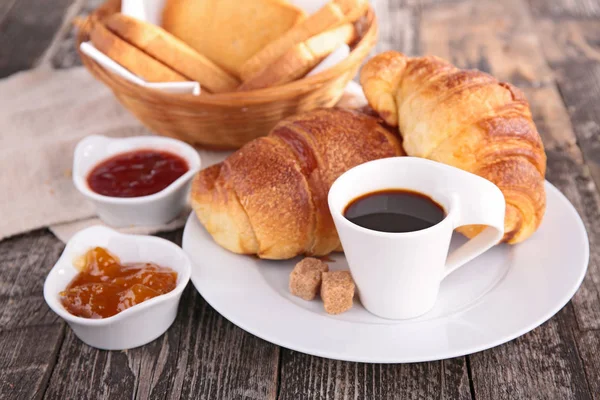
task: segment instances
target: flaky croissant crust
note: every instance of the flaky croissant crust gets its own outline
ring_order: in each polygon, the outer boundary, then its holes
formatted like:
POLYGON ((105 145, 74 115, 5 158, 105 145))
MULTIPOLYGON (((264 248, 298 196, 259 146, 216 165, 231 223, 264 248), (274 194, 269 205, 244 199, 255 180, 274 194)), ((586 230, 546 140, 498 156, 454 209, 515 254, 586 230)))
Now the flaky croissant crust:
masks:
POLYGON ((231 251, 244 254, 257 254, 260 258, 285 259, 302 254, 320 256, 340 249, 340 242, 327 203, 327 194, 335 179, 347 170, 361 163, 380 158, 404 155, 398 136, 380 124, 381 120, 357 111, 338 109, 321 109, 284 119, 267 136, 255 139, 230 156, 225 161, 200 172, 192 183, 191 202, 198 218, 217 243, 231 251))
MULTIPOLYGON (((369 103, 388 124, 399 127, 402 136, 404 149, 408 155, 426 158, 445 163, 479 175, 495 183, 502 191, 506 200, 505 235, 503 240, 510 243, 518 243, 529 237, 538 227, 544 215, 546 200, 544 185, 546 157, 541 139, 533 122, 529 106, 522 92, 510 84, 500 82, 491 76, 480 71, 459 69, 446 61, 433 56, 410 58, 398 52, 391 51, 380 54, 369 61, 361 71, 360 80, 369 103)), ((460 229, 469 237, 476 236, 483 227, 468 226, 460 229)))

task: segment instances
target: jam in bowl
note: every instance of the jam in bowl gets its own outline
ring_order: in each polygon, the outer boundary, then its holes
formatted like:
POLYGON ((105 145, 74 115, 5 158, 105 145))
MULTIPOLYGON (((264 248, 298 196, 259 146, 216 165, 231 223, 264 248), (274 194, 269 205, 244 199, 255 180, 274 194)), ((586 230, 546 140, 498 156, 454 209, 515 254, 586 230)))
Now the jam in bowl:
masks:
POLYGON ((161 336, 170 326, 176 317, 180 298, 192 274, 190 260, 180 247, 164 239, 150 236, 123 234, 104 226, 93 226, 77 233, 70 239, 61 256, 48 275, 44 284, 44 298, 51 309, 68 323, 77 337, 89 345, 100 349, 121 350, 141 346, 161 336))
POLYGON ((176 287, 177 273, 170 268, 147 262, 129 263, 123 263, 106 249, 101 247, 96 247, 86 251, 88 252, 74 263, 81 270, 63 291, 59 293, 62 305, 73 315, 87 318, 108 318, 145 301, 171 291, 176 287))
POLYGON ((107 224, 114 227, 137 226, 158 226, 173 220, 182 213, 185 208, 192 178, 199 171, 201 162, 197 151, 191 146, 181 141, 169 138, 152 136, 141 136, 125 138, 112 138, 96 135, 85 137, 76 147, 73 162, 73 181, 75 186, 81 193, 95 204, 98 216, 107 224))
POLYGON ((87 176, 87 183, 91 190, 101 195, 112 197, 140 197, 158 193, 175 181, 189 170, 187 163, 184 159, 170 152, 148 149, 142 149, 118 154, 105 160, 95 166, 87 176))

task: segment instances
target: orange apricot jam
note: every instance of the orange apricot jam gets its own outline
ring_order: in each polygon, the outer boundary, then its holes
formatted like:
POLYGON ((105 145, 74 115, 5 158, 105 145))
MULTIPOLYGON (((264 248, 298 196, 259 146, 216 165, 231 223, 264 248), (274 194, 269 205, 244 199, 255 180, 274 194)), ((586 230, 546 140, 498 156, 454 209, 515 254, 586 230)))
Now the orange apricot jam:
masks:
POLYGON ((88 251, 81 259, 81 271, 60 294, 62 303, 69 313, 80 317, 98 319, 113 316, 128 308, 152 298, 171 291, 176 287, 177 273, 171 269, 150 263, 143 263, 121 264, 120 259, 99 246, 88 251))

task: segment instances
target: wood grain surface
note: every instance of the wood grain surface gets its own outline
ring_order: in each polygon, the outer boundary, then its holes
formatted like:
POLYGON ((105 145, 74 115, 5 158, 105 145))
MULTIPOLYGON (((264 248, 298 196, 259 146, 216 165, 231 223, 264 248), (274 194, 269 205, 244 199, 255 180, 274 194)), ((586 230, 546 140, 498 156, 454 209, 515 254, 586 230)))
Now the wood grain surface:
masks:
POLYGON ((471 398, 466 362, 464 357, 436 362, 398 365, 353 363, 320 358, 284 349, 282 353, 280 399, 298 399, 302 398, 321 399, 417 399, 443 398, 467 400, 471 398))
POLYGON ((39 397, 44 393, 50 375, 55 365, 58 352, 62 345, 65 333, 65 325, 46 305, 42 297, 44 277, 58 258, 64 246, 53 235, 46 231, 36 231, 31 233, 3 241, 0 246, 0 398, 12 398, 29 399, 39 397))
POLYGON ((74 0, 57 0, 47 1, 25 0, 2 0, 0 7, 0 76, 6 76, 18 71, 31 68, 50 44, 56 33, 62 24, 64 15, 74 0))
MULTIPOLYGON (((0 241, 0 399, 188 399, 600 399, 600 179, 600 0, 375 0, 375 6, 381 28, 376 52, 395 48, 410 55, 433 54, 447 58, 461 67, 481 69, 524 89, 548 155, 548 179, 562 191, 580 213, 590 238, 590 263, 587 277, 570 303, 552 319, 518 339, 480 353, 436 362, 400 365, 352 363, 319 358, 275 346, 241 330, 214 311, 190 285, 184 293, 177 319, 167 333, 148 345, 124 352, 109 352, 92 349, 77 339, 69 328, 48 309, 42 297, 43 280, 64 247, 49 231, 41 230, 0 241)), ((74 48, 73 16, 86 14, 100 4, 102 0, 56 0, 51 2, 4 0, 0 3, 0 78, 43 62, 58 68, 71 68, 80 64, 74 48)), ((161 235, 180 244, 181 230, 161 235)))

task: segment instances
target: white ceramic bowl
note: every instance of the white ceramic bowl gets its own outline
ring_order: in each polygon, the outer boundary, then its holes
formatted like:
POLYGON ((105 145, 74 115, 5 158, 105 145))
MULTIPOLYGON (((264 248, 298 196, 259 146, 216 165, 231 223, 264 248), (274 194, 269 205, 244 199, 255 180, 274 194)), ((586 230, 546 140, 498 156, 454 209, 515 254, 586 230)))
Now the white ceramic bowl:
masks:
POLYGON ((192 178, 199 171, 201 163, 199 155, 193 147, 179 140, 168 138, 152 136, 141 136, 126 138, 113 138, 97 135, 92 135, 85 138, 78 143, 75 150, 73 164, 73 183, 82 194, 95 203, 98 216, 107 224, 116 227, 139 226, 155 226, 167 223, 179 215, 186 203, 192 178), (184 158, 189 165, 189 170, 163 190, 151 195, 127 198, 120 198, 101 195, 92 191, 87 184, 87 177, 90 171, 101 162, 117 154, 142 149, 153 149, 170 152, 184 158))
POLYGON ((191 264, 188 257, 179 246, 164 239, 148 236, 123 234, 102 226, 93 226, 79 232, 71 238, 61 256, 46 278, 44 286, 44 298, 50 308, 67 322, 78 338, 90 346, 107 350, 121 350, 137 347, 148 343, 163 334, 171 325, 176 317, 179 301, 191 275, 191 264), (73 260, 84 254, 91 248, 97 246, 104 247, 120 258, 122 263, 141 262, 152 262, 172 269, 178 273, 177 284, 174 290, 131 307, 111 317, 100 319, 89 319, 72 315, 62 305, 59 294, 79 272, 73 265, 73 260))

